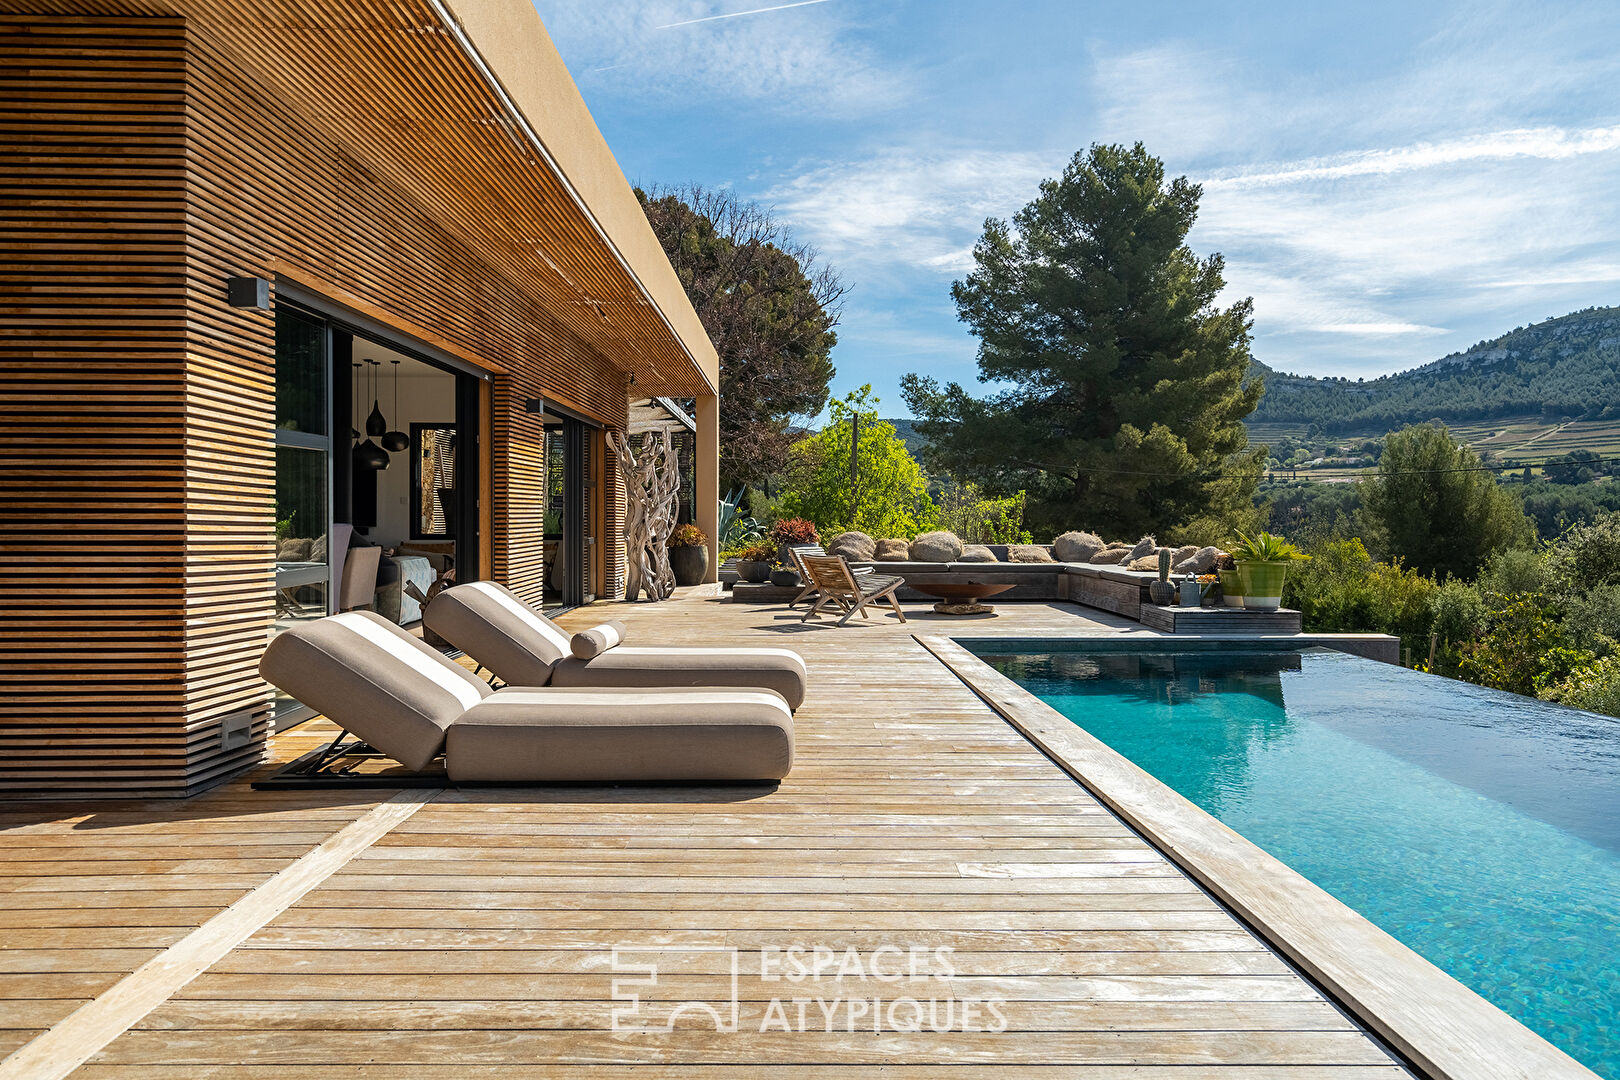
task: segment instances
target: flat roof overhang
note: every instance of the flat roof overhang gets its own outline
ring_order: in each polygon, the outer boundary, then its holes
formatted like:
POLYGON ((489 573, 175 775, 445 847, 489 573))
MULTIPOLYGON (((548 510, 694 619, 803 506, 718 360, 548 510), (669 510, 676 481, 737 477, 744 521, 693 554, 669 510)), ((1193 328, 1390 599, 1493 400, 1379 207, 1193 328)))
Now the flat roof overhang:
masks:
POLYGON ((347 0, 315 7, 290 0, 170 0, 150 5, 152 12, 184 15, 195 30, 231 54, 247 73, 387 182, 416 200, 440 225, 543 304, 562 324, 614 365, 635 376, 638 394, 705 396, 718 388, 718 357, 635 197, 532 5, 526 0, 347 0))

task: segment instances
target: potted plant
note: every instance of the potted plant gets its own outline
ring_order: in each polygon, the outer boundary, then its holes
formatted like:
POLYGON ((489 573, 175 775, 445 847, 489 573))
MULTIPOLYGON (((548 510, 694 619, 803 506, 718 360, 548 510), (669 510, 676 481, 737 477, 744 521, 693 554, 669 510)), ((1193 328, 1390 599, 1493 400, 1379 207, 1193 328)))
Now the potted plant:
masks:
POLYGON ((1290 563, 1310 558, 1296 547, 1279 536, 1262 531, 1252 536, 1240 533, 1231 553, 1235 561, 1242 591, 1242 605, 1245 609, 1276 610, 1280 605, 1287 568, 1290 563))
POLYGON ((787 586, 799 585, 799 579, 794 561, 789 550, 792 546, 820 544, 820 537, 815 525, 806 519, 793 518, 778 521, 772 528, 771 537, 776 549, 776 561, 780 566, 771 573, 772 584, 787 586))
POLYGON ((746 547, 738 555, 737 571, 741 581, 752 583, 763 583, 769 579, 775 552, 771 545, 760 543, 746 547))
POLYGON ((1158 553, 1158 578, 1150 583, 1148 589, 1151 603, 1158 606, 1168 606, 1175 603, 1177 592, 1176 588, 1169 580, 1172 552, 1168 549, 1160 549, 1158 553))
POLYGON ((1221 554, 1217 561, 1215 576, 1221 592, 1221 602, 1223 606, 1231 608, 1242 608, 1244 604, 1242 581, 1235 562, 1230 554, 1221 554))
POLYGON ((685 586, 696 585, 703 581, 707 573, 709 556, 707 544, 708 538, 693 523, 677 526, 668 539, 670 564, 678 585, 685 586))

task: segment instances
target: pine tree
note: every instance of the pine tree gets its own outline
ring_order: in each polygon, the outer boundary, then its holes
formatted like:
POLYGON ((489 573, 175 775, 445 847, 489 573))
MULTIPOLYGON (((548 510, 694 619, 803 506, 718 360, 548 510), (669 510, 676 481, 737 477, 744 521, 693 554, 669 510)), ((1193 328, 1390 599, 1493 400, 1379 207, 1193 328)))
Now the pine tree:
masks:
POLYGON ((1263 389, 1250 375, 1251 302, 1247 298, 1223 310, 1214 303, 1224 285, 1221 255, 1200 259, 1184 244, 1197 212, 1200 188, 1183 177, 1166 184, 1162 161, 1135 147, 1096 145, 1076 155, 1059 179, 1042 182, 1039 196, 1007 222, 989 219, 974 252, 976 269, 952 288, 959 314, 979 338, 979 379, 1007 387, 989 398, 973 398, 955 383, 941 387, 933 379, 907 374, 901 387, 931 448, 930 465, 1003 494, 1027 489, 1031 523, 1050 530, 1085 527, 1125 535, 1153 528, 1168 533, 1204 517, 1230 525, 1249 516, 1265 450, 1249 448, 1242 419, 1254 409, 1263 389))

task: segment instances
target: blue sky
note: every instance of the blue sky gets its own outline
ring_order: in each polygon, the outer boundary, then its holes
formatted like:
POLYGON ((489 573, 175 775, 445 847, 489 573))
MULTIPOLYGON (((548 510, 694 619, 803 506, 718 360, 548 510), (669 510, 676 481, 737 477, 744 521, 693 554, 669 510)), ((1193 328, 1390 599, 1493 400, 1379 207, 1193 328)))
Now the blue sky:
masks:
POLYGON ((1191 246, 1226 255, 1229 298, 1255 297, 1255 356, 1276 368, 1318 375, 1368 376, 1415 366, 1528 322, 1620 299, 1620 14, 1613 0, 1591 3, 1113 3, 1048 0, 814 0, 771 11, 781 0, 536 0, 536 5, 625 173, 636 184, 699 182, 763 202, 843 273, 851 287, 835 352, 835 394, 872 382, 888 415, 904 415, 897 379, 914 370, 976 386, 976 341, 956 318, 948 287, 971 266, 970 251, 986 216, 1008 217, 1090 142, 1143 142, 1171 171, 1203 181, 1206 195, 1191 246))

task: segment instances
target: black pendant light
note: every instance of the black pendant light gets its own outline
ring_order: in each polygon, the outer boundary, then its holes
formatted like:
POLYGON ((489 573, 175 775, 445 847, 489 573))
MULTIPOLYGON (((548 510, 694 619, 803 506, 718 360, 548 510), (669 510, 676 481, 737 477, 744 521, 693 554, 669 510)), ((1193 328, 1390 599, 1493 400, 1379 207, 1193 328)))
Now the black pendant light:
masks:
MULTIPOLYGON (((396 430, 391 430, 382 436, 381 444, 384 449, 392 454, 404 451, 409 445, 409 437, 403 432, 396 430)), ((398 389, 398 366, 402 362, 396 359, 390 362, 393 366, 394 404, 396 420, 399 416, 398 389)))
POLYGON ((381 365, 379 361, 373 360, 367 362, 372 366, 371 396, 375 399, 373 408, 367 418, 365 426, 366 434, 371 437, 382 436, 387 430, 387 422, 380 410, 380 406, 376 397, 375 368, 381 365))
POLYGON ((360 436, 356 420, 359 402, 358 381, 358 370, 360 366, 358 362, 351 362, 351 443, 358 443, 360 436))
MULTIPOLYGON (((354 464, 358 468, 374 471, 387 469, 390 460, 387 452, 368 437, 355 448, 353 455, 354 464)), ((374 407, 371 415, 366 422, 367 435, 382 434, 386 429, 386 423, 382 416, 374 398, 374 407)), ((377 361, 369 361, 371 365, 376 365, 377 361)), ((373 383, 371 388, 374 396, 375 388, 373 383)))

